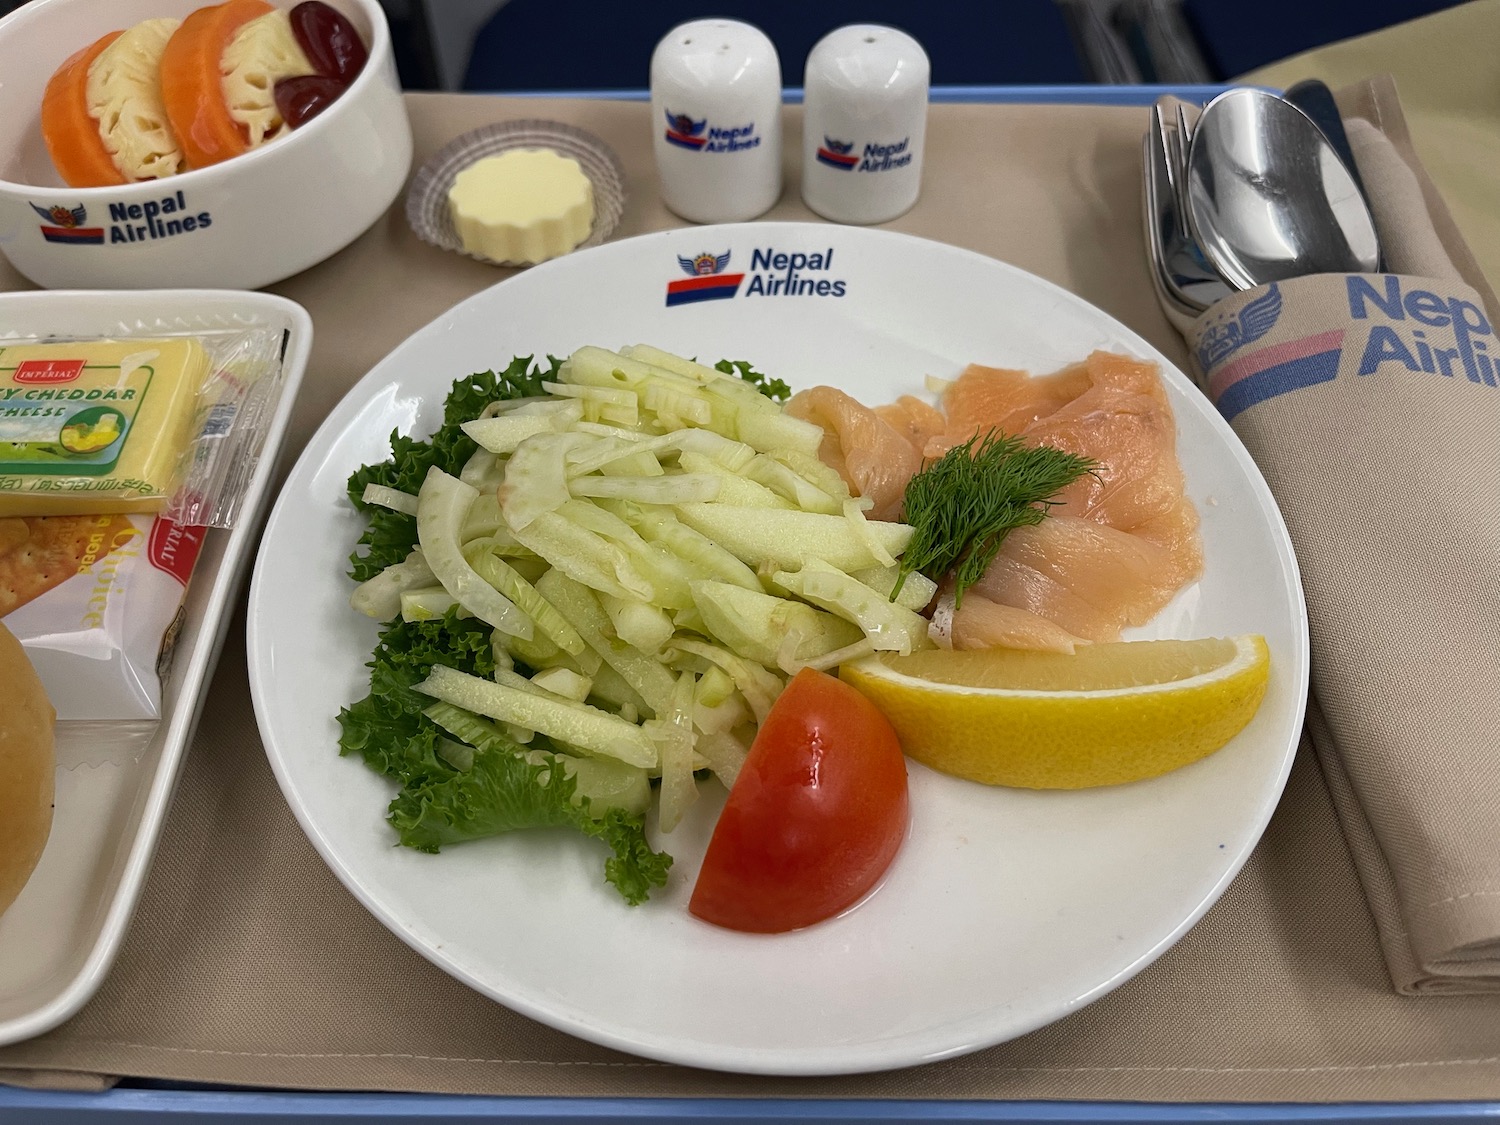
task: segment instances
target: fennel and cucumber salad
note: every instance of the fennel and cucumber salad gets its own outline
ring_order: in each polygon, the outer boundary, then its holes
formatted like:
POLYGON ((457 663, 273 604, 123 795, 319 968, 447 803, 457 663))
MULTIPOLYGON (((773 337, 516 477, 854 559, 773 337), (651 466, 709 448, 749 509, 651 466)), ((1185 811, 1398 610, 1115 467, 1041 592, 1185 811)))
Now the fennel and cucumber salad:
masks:
POLYGON ((762 720, 790 676, 804 667, 825 668, 880 650, 906 651, 928 644, 924 608, 937 587, 921 574, 908 574, 893 598, 911 526, 866 520, 867 507, 817 455, 824 431, 781 410, 787 387, 739 362, 710 366, 638 345, 618 353, 590 346, 543 364, 528 357, 454 383, 440 428, 425 442, 394 434, 391 459, 352 474, 348 496, 370 523, 351 562, 354 608, 385 623, 371 662, 371 694, 340 713, 341 747, 400 785, 387 816, 401 843, 424 851, 527 827, 568 826, 607 844, 605 878, 633 905, 664 884, 672 859, 646 838, 647 811, 668 835, 698 794, 698 778, 712 773, 729 788, 762 720))

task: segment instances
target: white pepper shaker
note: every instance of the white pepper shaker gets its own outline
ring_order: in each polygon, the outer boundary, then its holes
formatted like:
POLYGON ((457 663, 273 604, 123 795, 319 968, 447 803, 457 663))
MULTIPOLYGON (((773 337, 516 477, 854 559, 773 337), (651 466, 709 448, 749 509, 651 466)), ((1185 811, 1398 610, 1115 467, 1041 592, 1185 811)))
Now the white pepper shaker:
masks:
POLYGON ((840 223, 869 224, 891 220, 908 210, 919 196, 931 66, 923 47, 909 35, 890 27, 864 24, 841 27, 819 40, 807 58, 804 80, 805 94, 802 193, 806 205, 823 217, 840 223))
POLYGON ((661 193, 667 207, 682 218, 701 223, 744 221, 761 215, 777 201, 782 189, 781 72, 776 48, 764 33, 749 24, 725 19, 702 19, 677 26, 658 43, 651 60, 650 78, 654 147, 661 193))

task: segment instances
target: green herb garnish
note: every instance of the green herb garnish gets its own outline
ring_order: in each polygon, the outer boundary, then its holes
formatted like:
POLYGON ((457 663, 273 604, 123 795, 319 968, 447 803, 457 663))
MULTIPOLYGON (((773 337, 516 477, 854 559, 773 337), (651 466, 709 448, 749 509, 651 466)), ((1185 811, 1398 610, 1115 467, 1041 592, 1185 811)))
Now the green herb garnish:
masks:
POLYGON ((1011 529, 1039 524, 1053 505, 1052 496, 1098 466, 1095 461, 1049 446, 1024 447, 1020 438, 992 430, 950 450, 908 482, 904 498, 904 521, 917 529, 901 558, 898 579, 891 596, 894 600, 909 573, 918 572, 939 583, 949 571, 955 571, 955 606, 961 605, 964 591, 984 574, 1011 529))
POLYGON ((791 389, 786 382, 778 378, 772 378, 754 369, 749 362, 721 360, 714 365, 715 369, 725 374, 734 375, 755 387, 765 396, 775 402, 785 402, 791 393, 791 389))

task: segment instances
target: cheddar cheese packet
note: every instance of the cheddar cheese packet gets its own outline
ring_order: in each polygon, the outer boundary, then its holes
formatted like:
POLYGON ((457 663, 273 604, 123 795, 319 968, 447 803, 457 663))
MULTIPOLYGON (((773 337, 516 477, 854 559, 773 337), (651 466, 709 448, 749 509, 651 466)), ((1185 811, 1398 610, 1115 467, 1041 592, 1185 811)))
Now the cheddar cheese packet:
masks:
POLYGON ((191 436, 196 401, 210 364, 202 343, 194 337, 37 344, 0 347, 0 516, 121 513, 161 511, 174 486, 182 454, 191 436))
POLYGON ((225 328, 187 334, 124 335, 108 339, 0 340, 0 517, 161 513, 182 525, 231 527, 279 392, 282 333, 266 328, 225 328))

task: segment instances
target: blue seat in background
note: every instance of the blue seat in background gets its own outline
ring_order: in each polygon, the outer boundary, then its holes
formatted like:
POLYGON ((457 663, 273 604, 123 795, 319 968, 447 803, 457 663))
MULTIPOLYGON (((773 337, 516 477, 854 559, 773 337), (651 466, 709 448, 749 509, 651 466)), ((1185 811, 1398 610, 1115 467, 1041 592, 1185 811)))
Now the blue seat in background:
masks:
POLYGON ((1219 80, 1231 78, 1267 64, 1322 45, 1363 34, 1457 5, 1458 0, 1256 0, 1184 0, 1181 10, 1208 65, 1219 80))
POLYGON ((760 27, 777 46, 786 86, 801 86, 805 59, 817 40, 836 27, 855 22, 886 24, 904 30, 921 42, 931 58, 934 85, 1074 84, 1088 82, 1064 16, 1054 0, 713 0, 644 0, 510 0, 478 33, 463 88, 473 91, 646 88, 650 55, 658 40, 674 26, 687 20, 716 16, 746 21, 760 27))

